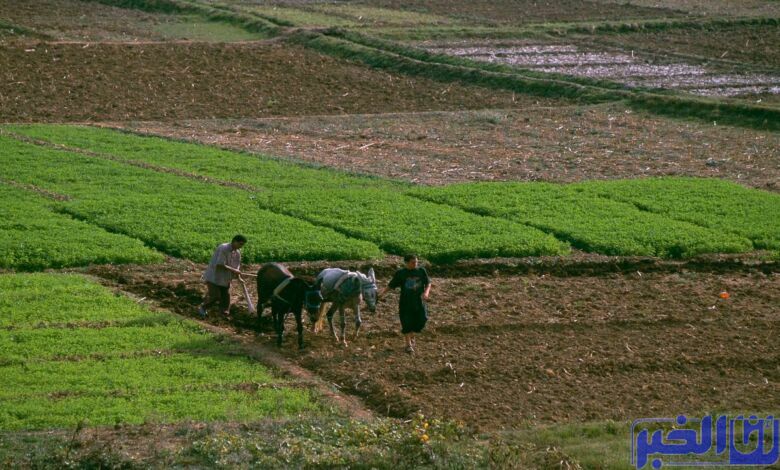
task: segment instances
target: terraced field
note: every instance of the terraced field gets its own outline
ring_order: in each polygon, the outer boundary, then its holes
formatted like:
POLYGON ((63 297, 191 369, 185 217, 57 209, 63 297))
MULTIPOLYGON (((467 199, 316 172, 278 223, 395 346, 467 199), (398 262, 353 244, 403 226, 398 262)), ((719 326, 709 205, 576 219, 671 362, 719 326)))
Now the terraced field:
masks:
POLYGON ((460 23, 455 19, 443 16, 411 11, 405 11, 350 4, 320 4, 314 3, 309 5, 289 6, 258 6, 254 5, 241 7, 240 11, 256 13, 264 17, 289 23, 294 26, 337 27, 355 28, 359 29, 383 27, 405 27, 427 25, 450 25, 460 23))
POLYGON ((18 44, 0 45, 0 122, 24 122, 121 121, 132 120, 204 118, 273 115, 337 114, 360 112, 410 111, 490 107, 514 107, 539 100, 515 96, 510 92, 456 84, 443 84, 429 79, 411 78, 369 69, 294 46, 256 42, 244 45, 197 43, 172 44, 114 43, 91 44, 51 44, 41 48, 18 44), (126 71, 129 66, 138 72, 128 76, 126 71))
POLYGON ((731 25, 714 25, 691 28, 682 28, 657 31, 635 31, 622 34, 607 34, 589 38, 595 42, 609 46, 638 51, 651 52, 659 56, 672 54, 682 56, 687 56, 691 59, 703 59, 712 63, 716 66, 725 67, 741 64, 745 68, 776 70, 780 67, 780 54, 775 46, 780 38, 780 23, 775 24, 731 25))
POLYGON ((616 179, 643 176, 689 176, 722 178, 752 187, 780 191, 780 134, 697 122, 665 119, 633 111, 625 106, 612 105, 552 107, 539 104, 516 109, 337 116, 312 116, 279 118, 130 123, 120 125, 127 130, 263 154, 269 154, 346 171, 354 171, 421 184, 432 185, 476 181, 532 181, 573 182, 594 179, 616 179))
MULTIPOLYGON (((219 198, 235 201, 235 213, 254 213, 251 208, 241 210, 242 201, 250 201, 259 211, 255 217, 233 225, 263 242, 248 251, 248 259, 255 262, 269 259, 360 259, 379 255, 377 248, 398 255, 414 251, 436 263, 470 258, 513 257, 564 254, 569 248, 550 234, 587 251, 611 255, 683 258, 706 253, 739 253, 778 246, 780 230, 765 213, 778 203, 778 196, 736 186, 715 187, 716 182, 692 179, 685 189, 700 202, 690 211, 701 215, 701 220, 678 221, 640 209, 630 201, 617 201, 563 187, 536 183, 521 185, 470 185, 421 190, 398 183, 307 168, 248 155, 148 137, 140 137, 105 129, 56 126, 6 126, 6 131, 41 144, 65 146, 60 150, 7 139, 9 168, 3 176, 75 198, 61 203, 72 214, 142 239, 172 255, 203 261, 211 248, 206 239, 230 236, 220 231, 220 212, 208 213, 219 198), (50 171, 70 161, 71 172, 90 176, 91 184, 104 184, 120 175, 135 189, 131 197, 121 185, 113 185, 114 194, 97 193, 86 184, 72 182, 65 171, 50 171), (142 207, 151 207, 178 222, 182 234, 170 236, 144 221, 142 207), (725 207, 729 217, 725 223, 747 238, 708 230, 706 221, 720 216, 725 207), (295 225, 300 246, 286 240, 284 251, 278 251, 286 231, 295 225), (204 221, 188 220, 184 207, 197 209, 204 221), (160 185, 171 190, 161 198, 152 192, 160 185), (265 220, 262 228, 253 225, 249 220, 265 220), (183 232, 196 232, 194 223, 201 227, 198 237, 183 232), (315 250, 309 240, 318 240, 320 248, 315 250), (422 201, 411 196, 420 196, 436 203, 422 201), (717 201, 711 196, 713 191, 720 195, 717 201)), ((648 194, 672 194, 679 180, 660 181, 648 194)), ((641 182, 625 181, 627 192, 637 191, 641 182)))
POLYGON ((5 269, 26 270, 80 266, 91 264, 124 263, 144 263, 159 262, 163 260, 162 255, 146 247, 137 240, 104 231, 92 225, 53 211, 49 199, 30 190, 16 187, 0 182, 0 267, 5 269))
POLYGON ((596 1, 563 0, 554 2, 550 1, 519 0, 458 0, 454 1, 444 0, 364 0, 356 3, 391 9, 399 9, 403 11, 415 11, 464 18, 489 24, 521 24, 539 22, 555 22, 593 20, 652 18, 668 16, 673 16, 679 13, 672 10, 622 4, 605 8, 596 1))
POLYGON ((780 333, 780 90, 778 4, 776 0, 432 0, 273 0, 0 0, 0 409, 0 468, 430 468, 629 469, 630 423, 639 417, 777 415, 780 395, 776 339, 780 333), (304 331, 304 350, 289 337, 277 348, 275 326, 266 312, 250 313, 245 296, 257 297, 255 282, 234 291, 229 314, 198 315, 204 292, 202 274, 214 248, 237 233, 247 235, 242 270, 252 274, 266 261, 284 262, 296 276, 312 277, 328 266, 376 272, 381 289, 409 251, 419 254, 433 281, 426 328, 407 352, 397 319, 398 292, 384 293, 356 336, 348 314, 348 341, 335 344, 332 334, 304 331))
POLYGON ((217 240, 228 239, 240 231, 256 241, 244 252, 247 262, 280 259, 357 259, 377 257, 381 253, 375 245, 343 236, 332 230, 314 226, 302 221, 260 209, 255 203, 253 194, 239 189, 220 187, 169 174, 78 154, 43 148, 2 138, 3 167, 0 178, 6 178, 68 196, 67 200, 56 203, 62 211, 101 227, 136 238, 169 254, 203 262, 209 259, 217 240))
MULTIPOLYGON (((528 224, 556 234, 560 238, 570 240, 573 245, 585 250, 612 255, 638 255, 668 257, 687 257, 701 253, 724 252, 744 252, 752 248, 747 240, 686 224, 682 224, 641 211, 635 207, 601 198, 592 198, 574 191, 567 187, 532 183, 528 184, 474 184, 415 191, 420 196, 433 201, 452 204, 480 214, 502 217, 528 224)), ((776 205, 780 200, 777 196, 769 196, 776 205)), ((716 205, 706 205, 711 211, 716 205)), ((779 236, 779 227, 773 227, 779 236)), ((701 182, 702 187, 707 187, 706 182, 701 182)), ((665 186, 659 183, 659 190, 665 186)))
POLYGON ((293 2, 285 6, 237 6, 240 11, 252 12, 290 26, 339 27, 353 29, 370 24, 374 34, 397 39, 415 39, 457 37, 544 37, 540 42, 522 42, 437 44, 427 49, 440 53, 531 69, 540 72, 615 81, 636 88, 681 90, 694 95, 728 97, 751 95, 774 95, 780 93, 780 77, 774 69, 773 48, 778 27, 775 19, 748 21, 684 22, 683 13, 687 8, 651 8, 628 4, 604 6, 594 2, 577 2, 565 8, 559 3, 527 5, 473 2, 468 5, 404 2, 379 2, 370 7, 358 4, 341 5, 298 4, 293 2), (549 36, 573 34, 569 42, 550 41, 549 36), (513 31, 504 25, 530 23, 532 27, 513 31), (745 62, 757 65, 746 70, 741 65, 745 62), (561 12, 567 12, 583 23, 576 22, 561 12), (702 63, 702 55, 714 63, 702 63), (446 11, 449 16, 434 13, 446 11), (590 29, 593 34, 582 36, 590 29))
POLYGON ((603 195, 611 199, 629 202, 654 213, 665 214, 675 219, 694 223, 720 231, 738 234, 751 239, 756 248, 780 248, 780 201, 777 195, 758 191, 751 191, 734 184, 718 180, 704 182, 690 179, 647 179, 629 182, 582 183, 576 188, 587 192, 603 195))
MULTIPOLYGON (((780 94, 780 74, 743 71, 725 72, 717 68, 671 59, 660 61, 654 57, 635 52, 626 46, 632 44, 631 39, 626 43, 620 40, 612 40, 611 44, 620 44, 622 50, 600 49, 596 46, 582 46, 572 43, 521 42, 516 44, 509 43, 441 44, 427 49, 432 52, 492 63, 504 64, 533 71, 614 81, 633 88, 670 89, 703 96, 731 96, 765 94, 780 94)), ((759 62, 771 61, 771 55, 762 57, 759 62)), ((642 38, 634 38, 640 43, 645 43, 642 38)), ((774 25, 772 33, 779 28, 774 25)))
POLYGON ((715 16, 722 15, 740 17, 777 17, 780 13, 780 6, 772 0, 744 0, 737 2, 729 0, 616 0, 596 0, 606 5, 618 4, 623 5, 627 4, 645 7, 663 7, 682 12, 688 15, 715 16))
MULTIPOLYGON (((193 160, 181 162, 176 155, 195 146, 127 136, 116 132, 84 129, 83 132, 116 138, 111 148, 119 148, 116 143, 144 143, 150 140, 164 149, 156 158, 148 158, 145 146, 123 147, 144 163, 159 163, 161 159, 170 167, 183 167, 198 174, 231 180, 232 174, 258 175, 244 195, 239 189, 211 187, 174 176, 131 167, 123 167, 110 160, 99 160, 81 155, 50 150, 37 156, 38 168, 28 165, 24 171, 9 168, 8 172, 20 180, 64 192, 81 201, 65 204, 66 209, 80 216, 139 237, 171 254, 201 261, 207 260, 212 243, 205 242, 209 237, 229 238, 228 233, 220 233, 225 225, 224 211, 233 204, 236 219, 230 225, 263 242, 261 246, 247 251, 249 261, 309 259, 363 259, 379 255, 374 243, 397 255, 419 248, 421 255, 440 261, 487 256, 519 256, 564 253, 567 247, 537 230, 524 226, 475 216, 453 208, 424 203, 397 193, 398 189, 334 189, 313 193, 298 189, 289 190, 292 185, 321 186, 328 172, 285 170, 290 166, 230 153, 189 152, 193 160), (91 184, 107 184, 111 173, 124 175, 128 181, 128 187, 115 186, 113 195, 94 191, 91 185, 71 183, 63 171, 52 177, 46 168, 62 165, 71 161, 74 172, 91 175, 91 184), (143 221, 143 210, 151 205, 161 211, 164 204, 172 220, 178 220, 181 234, 166 241, 167 230, 155 229, 153 220, 143 221), (428 225, 425 237, 414 236, 419 228, 413 222, 423 217, 428 225), (285 215, 271 215, 288 214, 316 223, 323 230, 285 215), (289 236, 290 231, 296 233, 301 245, 295 246, 289 236), (191 208, 199 208, 201 220, 191 218, 191 208), (156 187, 165 186, 170 192, 158 196, 156 187), (359 237, 372 243, 349 239, 336 233, 359 237), (121 196, 131 186, 135 187, 133 196, 121 196), (208 165, 217 157, 223 167, 208 165), (255 216, 251 206, 256 204, 262 208, 255 216), (263 168, 278 166, 277 171, 269 172, 263 168), (313 249, 318 240, 322 250, 313 249), (248 202, 251 207, 239 209, 248 202)), ((22 166, 36 148, 28 144, 8 142, 10 149, 15 149, 16 165, 22 166)), ((129 155, 126 150, 117 152, 120 159, 129 155)))

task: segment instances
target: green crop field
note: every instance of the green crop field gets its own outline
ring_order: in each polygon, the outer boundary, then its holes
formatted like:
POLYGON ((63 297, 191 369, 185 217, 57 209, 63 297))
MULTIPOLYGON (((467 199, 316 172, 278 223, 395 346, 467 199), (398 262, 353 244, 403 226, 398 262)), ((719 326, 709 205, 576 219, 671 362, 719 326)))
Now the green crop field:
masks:
POLYGON ((45 148, 0 137, 1 178, 11 179, 69 196, 70 200, 57 202, 56 207, 70 214, 107 229, 134 237, 168 254, 202 262, 208 260, 219 240, 228 240, 236 233, 244 233, 252 242, 244 251, 245 261, 312 259, 366 259, 380 256, 381 252, 375 245, 343 236, 330 229, 315 226, 297 219, 258 209, 254 194, 243 191, 190 180, 186 178, 83 155, 45 148))
POLYGON ((57 428, 74 426, 83 421, 93 425, 133 424, 187 420, 222 420, 241 421, 273 416, 288 416, 303 412, 316 413, 319 408, 308 393, 273 377, 266 368, 242 356, 237 346, 203 331, 196 324, 166 315, 168 321, 159 321, 161 316, 122 296, 117 296, 81 276, 56 274, 0 274, 0 290, 12 289, 12 298, 0 301, 0 368, 3 378, 0 388, 0 430, 57 428), (54 326, 65 320, 72 324, 88 325, 98 320, 115 321, 124 317, 124 325, 100 328, 54 326), (16 311, 21 304, 24 312, 16 311))
MULTIPOLYGON (((195 207, 206 208, 218 197, 236 219, 232 226, 251 234, 257 227, 238 216, 249 200, 262 213, 288 224, 305 224, 332 237, 342 237, 350 243, 334 253, 324 248, 318 253, 310 243, 303 249, 285 240, 284 246, 266 235, 262 237, 265 246, 249 248, 250 260, 270 259, 274 253, 281 259, 336 259, 380 256, 377 247, 390 253, 416 252, 432 261, 447 262, 465 258, 565 254, 569 249, 551 236, 585 250, 610 255, 634 255, 684 258, 706 253, 741 253, 757 248, 773 248, 778 237, 775 219, 760 217, 775 207, 773 195, 724 183, 716 187, 708 180, 691 180, 687 207, 675 203, 685 190, 684 179, 672 179, 655 187, 635 181, 595 183, 567 186, 533 183, 465 184, 439 188, 414 188, 404 183, 336 172, 204 146, 89 127, 33 125, 4 127, 8 131, 80 151, 99 152, 96 158, 18 142, 12 144, 26 153, 17 163, 38 153, 60 161, 71 160, 90 168, 103 167, 145 180, 132 187, 175 187, 181 205, 135 190, 131 195, 118 189, 112 197, 59 175, 43 187, 77 197, 75 201, 63 203, 64 210, 103 226, 137 237, 168 253, 197 260, 205 260, 211 248, 208 242, 219 229, 216 219, 204 235, 177 230, 164 239, 152 226, 141 232, 136 225, 142 215, 127 212, 105 214, 108 199, 133 208, 136 200, 146 206, 153 197, 155 209, 184 224, 194 223, 183 214, 195 207), (159 171, 184 171, 191 175, 216 179, 205 185, 159 171), (111 159, 133 164, 155 165, 151 170, 120 165, 111 159), (244 185, 241 189, 218 187, 219 181, 244 185), (627 196, 641 193, 645 199, 634 201, 627 196), (354 246, 351 257, 343 252, 354 246)), ((25 183, 37 184, 47 164, 38 169, 8 170, 8 178, 26 175, 25 183)), ((109 179, 102 170, 92 172, 108 184, 109 179)))
POLYGON ((529 256, 563 254, 569 250, 566 245, 535 229, 518 224, 473 215, 456 208, 421 201, 399 193, 410 186, 379 179, 347 175, 329 170, 310 169, 254 156, 155 138, 141 137, 103 129, 59 126, 20 126, 6 129, 51 142, 109 154, 125 160, 139 161, 251 186, 262 208, 305 220, 319 226, 329 227, 347 235, 374 243, 390 253, 401 254, 413 251, 433 261, 445 262, 468 258, 503 256, 529 256))
POLYGON ((774 193, 753 189, 749 189, 731 182, 717 179, 677 178, 653 178, 624 181, 590 182, 574 185, 575 188, 586 193, 596 194, 616 200, 631 203, 641 208, 679 220, 693 223, 719 231, 733 233, 750 239, 757 249, 780 249, 780 196, 774 193))
POLYGON ((23 270, 32 270, 112 263, 147 263, 163 261, 162 255, 146 247, 138 240, 107 232, 99 228, 65 215, 53 212, 47 199, 34 193, 0 183, 0 268, 23 270))
POLYGON ((209 21, 205 18, 194 15, 181 15, 176 17, 177 21, 162 21, 154 26, 153 30, 167 39, 182 39, 198 41, 223 42, 248 41, 262 39, 268 36, 255 32, 250 32, 240 27, 222 22, 209 21))
POLYGON ((170 349, 187 351, 219 346, 210 340, 193 324, 187 324, 160 318, 124 325, 99 328, 83 327, 76 331, 67 327, 59 328, 8 329, 0 332, 0 346, 3 351, 2 364, 22 363, 36 359, 107 358, 142 352, 148 353, 170 349))
POLYGON ((332 226, 351 235, 373 241, 388 252, 401 254, 406 253, 418 253, 435 262, 449 262, 459 259, 485 257, 508 257, 568 254, 568 245, 534 228, 499 219, 474 215, 449 206, 427 202, 403 194, 377 190, 349 191, 326 191, 313 189, 308 191, 281 191, 258 196, 265 199, 263 203, 289 214, 319 224, 332 226))
POLYGON ((331 5, 313 5, 308 7, 315 11, 319 11, 332 16, 348 18, 359 24, 365 25, 402 26, 435 25, 458 23, 449 17, 413 11, 407 11, 395 9, 380 8, 361 5, 333 4, 331 5))
POLYGON ((425 25, 452 25, 460 22, 445 16, 424 13, 357 5, 338 4, 326 5, 311 4, 306 6, 255 5, 237 5, 238 10, 250 14, 256 14, 280 24, 309 27, 339 27, 354 28, 377 27, 409 27, 425 25))
POLYGON ((173 141, 161 138, 140 136, 109 129, 83 126, 43 125, 11 125, 2 127, 9 131, 48 142, 110 155, 123 160, 144 162, 176 169, 214 178, 250 185, 260 191, 306 187, 327 188, 349 188, 404 187, 408 185, 379 178, 349 174, 325 168, 314 168, 261 156, 230 151, 202 145, 173 141))
MULTIPOLYGON (((450 204, 481 214, 504 218, 537 227, 569 241, 575 246, 585 250, 611 255, 637 255, 673 258, 688 257, 705 253, 733 253, 750 251, 753 247, 750 241, 746 238, 680 221, 662 215, 640 210, 631 204, 608 199, 578 191, 574 187, 544 183, 479 183, 454 185, 441 188, 426 188, 414 190, 410 193, 429 200, 450 204)), ((629 188, 632 182, 625 182, 629 188)))
POLYGON ((248 5, 241 8, 244 11, 261 15, 267 18, 271 18, 297 26, 301 26, 310 27, 314 26, 327 27, 345 27, 356 26, 359 24, 352 19, 330 15, 324 13, 296 8, 277 6, 253 5, 248 5))
POLYGON ((56 276, 48 274, 29 274, 16 276, 8 275, 0 276, 0 291, 4 292, 0 300, 0 311, 4 312, 0 318, 0 328, 36 328, 54 325, 81 326, 88 326, 92 324, 103 326, 114 325, 129 325, 173 318, 169 315, 150 312, 136 304, 114 294, 97 284, 84 281, 81 276, 56 276))

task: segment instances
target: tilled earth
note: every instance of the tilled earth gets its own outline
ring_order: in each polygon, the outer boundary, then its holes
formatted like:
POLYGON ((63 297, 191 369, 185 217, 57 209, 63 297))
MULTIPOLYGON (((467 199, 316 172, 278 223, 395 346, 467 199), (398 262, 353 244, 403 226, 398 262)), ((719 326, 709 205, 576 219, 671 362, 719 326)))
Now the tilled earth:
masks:
POLYGON ((655 32, 643 31, 617 35, 602 35, 592 39, 597 42, 619 47, 625 50, 652 51, 662 54, 677 53, 730 62, 736 62, 774 68, 780 67, 780 25, 749 25, 745 26, 725 26, 709 29, 676 29, 655 32))
MULTIPOLYGON (((419 410, 427 414, 461 420, 479 429, 502 429, 527 424, 608 419, 629 420, 645 416, 671 416, 717 410, 746 412, 776 409, 780 393, 780 358, 775 345, 780 329, 780 277, 777 272, 743 269, 729 273, 695 270, 608 273, 567 277, 538 274, 463 272, 454 277, 438 277, 434 267, 428 328, 418 339, 415 355, 405 354, 396 314, 397 294, 389 294, 379 305, 378 314, 364 313, 363 333, 343 348, 329 334, 306 331, 307 349, 299 353, 294 340, 294 322, 288 317, 284 356, 361 399, 378 413, 403 417, 419 410)), ((127 291, 159 301, 162 306, 193 317, 202 291, 199 279, 202 266, 173 260, 162 267, 95 267, 90 272, 127 291)), ((261 321, 249 317, 239 297, 230 320, 210 315, 209 322, 234 327, 239 334, 257 334, 257 341, 272 343, 273 335, 268 314, 261 321)), ((317 266, 300 267, 308 274, 317 266)), ((348 332, 355 331, 349 316, 348 332)), ((390 265, 381 267, 382 279, 390 265)))
MULTIPOLYGON (((606 7, 597 1, 583 0, 379 0, 360 0, 355 3, 387 8, 428 12, 481 22, 497 24, 520 24, 536 22, 549 22, 603 20, 619 20, 678 16, 681 12, 666 8, 656 8, 648 6, 636 6, 623 3, 606 7)), ((302 0, 282 0, 287 4, 300 4, 302 0)))
POLYGON ((751 17, 762 16, 775 17, 780 14, 780 4, 770 0, 742 0, 738 1, 730 0, 595 0, 601 3, 611 6, 616 4, 622 6, 631 5, 656 8, 666 8, 686 13, 692 16, 720 16, 751 17))
MULTIPOLYGON (((318 54, 309 50, 273 41, 244 43, 216 44, 190 42, 168 43, 33 43, 0 45, 0 122, 31 121, 39 122, 157 120, 252 117, 294 115, 398 112, 467 109, 523 106, 540 100, 517 97, 513 93, 389 74, 318 54)), ((550 100, 547 104, 562 103, 550 100)))
POLYGON ((113 125, 132 130, 312 162, 341 169, 429 184, 490 180, 573 182, 588 179, 635 178, 645 176, 678 175, 726 178, 749 186, 780 191, 780 134, 693 122, 673 120, 632 112, 618 105, 554 107, 536 106, 517 109, 433 113, 302 117, 259 119, 186 121, 174 123, 122 123, 113 125))
POLYGON ((164 39, 154 29, 156 25, 167 22, 177 22, 176 18, 171 15, 146 13, 139 10, 118 8, 94 2, 75 0, 37 0, 33 1, 13 0, 2 0, 0 4, 0 17, 13 25, 26 28, 36 34, 58 40, 139 40, 164 39))

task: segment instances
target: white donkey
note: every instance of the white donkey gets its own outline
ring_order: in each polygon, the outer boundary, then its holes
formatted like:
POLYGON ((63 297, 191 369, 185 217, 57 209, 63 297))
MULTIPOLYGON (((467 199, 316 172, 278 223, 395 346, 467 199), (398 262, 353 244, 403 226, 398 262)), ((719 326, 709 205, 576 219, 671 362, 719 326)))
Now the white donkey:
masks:
POLYGON ((316 279, 315 286, 319 286, 323 299, 314 329, 315 333, 321 330, 325 319, 323 313, 327 303, 331 303, 327 316, 331 332, 337 341, 346 345, 346 319, 344 309, 349 308, 355 313, 355 338, 358 334, 362 323, 360 312, 361 299, 365 301, 369 311, 372 313, 376 312, 377 294, 377 287, 375 274, 372 267, 367 275, 357 272, 352 272, 337 268, 328 268, 319 273, 316 279), (341 336, 336 333, 333 323, 333 317, 337 309, 340 313, 341 336))

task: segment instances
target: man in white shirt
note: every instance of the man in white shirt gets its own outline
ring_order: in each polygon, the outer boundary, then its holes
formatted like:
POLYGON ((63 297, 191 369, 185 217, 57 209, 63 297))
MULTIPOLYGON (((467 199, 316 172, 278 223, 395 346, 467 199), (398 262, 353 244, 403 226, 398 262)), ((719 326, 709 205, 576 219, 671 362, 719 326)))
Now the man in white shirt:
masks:
POLYGON ((203 276, 207 288, 207 292, 203 302, 199 309, 199 314, 203 319, 207 314, 207 309, 218 302, 220 310, 225 316, 229 316, 230 302, 230 290, 231 281, 235 278, 240 279, 241 271, 240 272, 241 254, 240 249, 244 246, 247 240, 243 235, 235 235, 230 243, 221 244, 217 247, 203 276))

